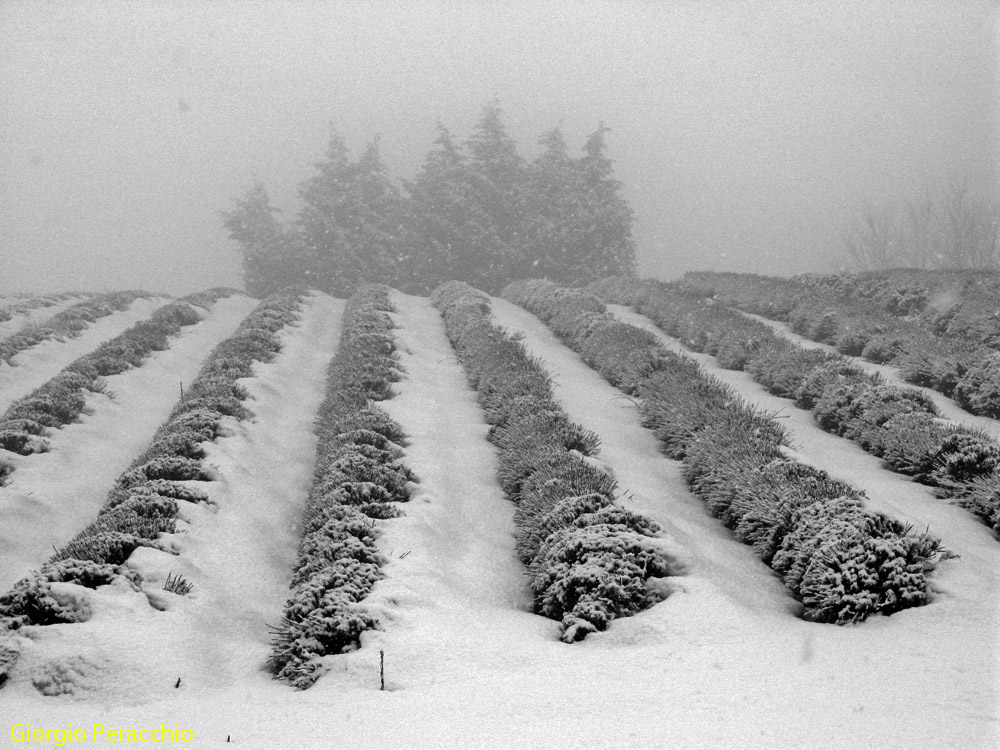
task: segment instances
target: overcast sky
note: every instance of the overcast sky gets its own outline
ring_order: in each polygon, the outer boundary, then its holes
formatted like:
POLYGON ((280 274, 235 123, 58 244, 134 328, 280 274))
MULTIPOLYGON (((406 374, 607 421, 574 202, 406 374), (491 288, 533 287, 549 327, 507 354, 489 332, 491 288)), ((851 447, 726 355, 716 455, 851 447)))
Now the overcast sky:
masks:
POLYGON ((289 216, 297 209, 296 188, 322 157, 332 122, 356 155, 378 134, 384 158, 397 177, 411 177, 431 147, 438 120, 465 139, 485 104, 498 96, 508 128, 527 158, 535 155, 537 136, 560 123, 574 152, 602 121, 610 127, 609 151, 634 210, 641 273, 668 278, 700 267, 782 274, 838 267, 841 229, 868 201, 901 198, 929 180, 962 176, 996 190, 998 174, 1000 3, 994 0, 705 0, 530 2, 395 2, 200 0, 196 2, 0 0, 0 292, 139 287, 181 294, 220 284, 239 285, 238 256, 217 215, 258 176, 289 216))

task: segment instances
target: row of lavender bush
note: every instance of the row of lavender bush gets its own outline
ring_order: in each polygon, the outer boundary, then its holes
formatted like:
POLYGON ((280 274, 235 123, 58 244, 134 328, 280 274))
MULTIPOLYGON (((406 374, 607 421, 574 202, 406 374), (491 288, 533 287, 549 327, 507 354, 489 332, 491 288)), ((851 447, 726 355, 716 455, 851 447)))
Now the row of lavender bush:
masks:
MULTIPOLYGON (((812 340, 834 346, 840 353, 894 366, 907 382, 934 389, 954 399, 971 413, 995 418, 1000 417, 1000 351, 989 345, 991 338, 972 340, 948 333, 950 316, 901 318, 884 311, 868 300, 835 288, 817 279, 777 279, 739 274, 687 274, 683 283, 672 285, 700 296, 710 297, 743 310, 788 322, 793 331, 812 340)), ((979 299, 972 309, 987 327, 1000 325, 1000 308, 995 300, 990 304, 979 299)), ((976 328, 969 322, 965 328, 976 328)))
POLYGON ((984 520, 994 531, 1000 531, 1000 446, 979 430, 940 422, 935 405, 919 390, 888 385, 880 375, 867 373, 842 356, 801 348, 763 325, 721 305, 668 284, 611 278, 589 286, 604 299, 628 303, 690 349, 715 356, 721 367, 746 371, 774 395, 793 399, 798 407, 811 410, 821 428, 856 442, 866 451, 884 460, 886 467, 933 487, 939 496, 952 498, 984 520))
MULTIPOLYGON (((139 575, 125 566, 126 559, 140 546, 157 546, 160 534, 174 532, 179 502, 201 502, 209 498, 203 490, 184 483, 188 480, 211 480, 211 472, 201 463, 205 455, 202 443, 216 438, 223 416, 246 418, 251 414, 242 403, 248 394, 237 379, 253 376, 253 361, 270 362, 280 349, 279 331, 297 318, 304 292, 290 289, 264 300, 245 318, 234 334, 216 347, 179 403, 154 435, 150 445, 117 480, 96 520, 60 549, 39 570, 16 583, 9 592, 0 597, 0 630, 78 621, 87 617, 72 600, 65 600, 53 594, 52 583, 67 582, 95 589, 120 577, 138 586, 139 575)), ((195 298, 205 305, 222 293, 214 290, 195 298)))
MULTIPOLYGON (((220 298, 236 292, 229 289, 215 289, 187 296, 157 309, 151 316, 66 366, 60 373, 24 397, 14 402, 0 418, 0 449, 24 455, 47 450, 48 444, 45 437, 50 429, 57 429, 76 420, 84 410, 87 392, 106 392, 103 378, 139 366, 152 352, 168 349, 170 339, 184 327, 198 323, 204 314, 195 308, 208 308, 220 298)), ((13 471, 11 464, 0 459, 0 482, 13 471)))
POLYGON ((750 545, 804 606, 803 616, 810 620, 840 623, 859 621, 874 613, 887 614, 927 602, 927 574, 940 554, 939 541, 927 534, 916 535, 900 523, 882 514, 865 511, 863 493, 787 456, 785 434, 773 419, 749 406, 719 380, 706 375, 693 360, 667 351, 652 334, 616 320, 594 294, 562 288, 546 281, 532 280, 509 285, 503 295, 539 316, 564 341, 613 384, 639 398, 644 424, 654 430, 669 457, 683 461, 683 473, 694 494, 742 541, 750 545))
POLYGON ((0 359, 8 362, 19 353, 49 339, 62 339, 76 337, 91 324, 100 318, 128 308, 137 298, 150 296, 144 292, 132 291, 122 291, 103 294, 90 297, 75 304, 37 325, 28 325, 0 341, 0 359))
POLYGON ((375 520, 400 516, 397 503, 408 501, 411 472, 400 460, 404 435, 400 426, 373 402, 392 398, 391 383, 399 379, 388 287, 371 284, 358 290, 346 304, 338 352, 329 365, 326 397, 320 407, 317 426, 319 438, 313 480, 302 522, 302 539, 282 623, 275 628, 270 666, 276 677, 305 690, 319 677, 322 657, 357 648, 362 632, 379 627, 376 617, 360 604, 381 577, 381 559, 375 544, 375 520))
POLYGON ((950 337, 960 337, 970 342, 1000 349, 1000 272, 981 270, 945 270, 892 269, 883 271, 804 277, 811 287, 827 288, 854 301, 862 301, 890 314, 920 323, 939 335, 950 337))
POLYGON ((516 505, 516 552, 529 570, 536 612, 561 621, 563 642, 578 641, 594 630, 604 630, 614 618, 631 615, 658 601, 645 584, 648 578, 674 575, 677 567, 662 551, 654 538, 660 529, 654 521, 614 505, 615 480, 585 459, 598 451, 598 436, 573 423, 553 398, 550 380, 542 366, 527 354, 522 344, 491 323, 489 297, 460 282, 449 282, 433 290, 432 301, 445 319, 446 330, 490 424, 489 438, 499 451, 498 479, 504 492, 516 505))
POLYGON ((64 300, 88 296, 80 294, 68 293, 55 293, 44 295, 13 295, 0 298, 0 324, 6 323, 19 316, 27 315, 30 311, 53 306, 64 300))

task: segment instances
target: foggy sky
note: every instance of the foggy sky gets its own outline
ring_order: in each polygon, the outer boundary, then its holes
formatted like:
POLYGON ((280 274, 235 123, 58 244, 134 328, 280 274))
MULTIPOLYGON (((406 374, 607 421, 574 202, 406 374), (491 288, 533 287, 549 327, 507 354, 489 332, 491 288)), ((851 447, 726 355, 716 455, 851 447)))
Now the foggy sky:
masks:
POLYGON ((560 123, 573 153, 602 121, 610 127, 609 150, 634 210, 641 274, 670 278, 690 269, 742 270, 781 274, 834 269, 841 264, 840 230, 866 202, 902 197, 932 178, 959 175, 996 190, 998 171, 1000 4, 987 0, 828 0, 489 2, 310 2, 241 0, 66 2, 0 0, 0 292, 140 287, 180 294, 220 284, 239 285, 238 257, 217 216, 259 176, 289 219, 297 209, 296 188, 322 157, 332 122, 356 155, 378 134, 383 155, 395 177, 413 177, 434 139, 437 121, 464 140, 485 104, 498 96, 508 128, 527 159, 537 153, 536 138, 560 123))

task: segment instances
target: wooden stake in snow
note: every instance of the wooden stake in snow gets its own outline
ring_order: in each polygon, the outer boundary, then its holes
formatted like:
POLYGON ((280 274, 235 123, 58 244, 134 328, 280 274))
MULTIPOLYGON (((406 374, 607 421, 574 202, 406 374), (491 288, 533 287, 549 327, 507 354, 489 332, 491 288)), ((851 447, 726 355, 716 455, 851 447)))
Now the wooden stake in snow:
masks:
POLYGON ((385 691, 384 668, 384 650, 380 650, 380 681, 381 683, 380 690, 385 691))

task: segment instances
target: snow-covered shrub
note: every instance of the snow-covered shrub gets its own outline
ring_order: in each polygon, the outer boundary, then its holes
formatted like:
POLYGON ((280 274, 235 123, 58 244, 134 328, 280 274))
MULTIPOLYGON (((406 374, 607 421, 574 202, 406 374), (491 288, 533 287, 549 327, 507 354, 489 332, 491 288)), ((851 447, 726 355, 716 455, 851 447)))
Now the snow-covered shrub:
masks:
POLYGON ((81 606, 78 600, 58 596, 51 588, 51 581, 41 573, 34 573, 16 582, 11 590, 0 596, 0 625, 12 631, 30 625, 45 625, 86 621, 90 616, 89 610, 81 606))
POLYGON ((871 452, 880 456, 889 468, 899 473, 913 476, 918 481, 927 482, 935 466, 934 455, 946 436, 948 430, 936 422, 930 414, 920 411, 895 415, 878 428, 866 434, 865 439, 870 446, 871 452))
POLYGON ((745 369, 748 363, 755 355, 759 348, 775 338, 774 334, 762 324, 737 316, 736 321, 740 323, 739 328, 730 328, 723 331, 720 337, 714 354, 717 365, 725 369, 741 371, 745 369))
POLYGON ((3 429, 8 430, 27 433, 31 435, 44 437, 49 431, 47 427, 31 419, 12 419, 10 420, 5 420, 2 424, 3 429))
POLYGON ((948 396, 953 395, 958 384, 966 371, 976 358, 970 362, 964 346, 925 334, 914 338, 914 342, 906 352, 899 355, 893 362, 903 379, 916 385, 932 388, 948 396))
POLYGON ((533 562, 544 540, 556 531, 569 526, 581 515, 594 512, 613 505, 613 497, 599 493, 573 495, 571 485, 558 479, 540 482, 534 491, 524 493, 516 511, 515 522, 517 527, 515 548, 521 561, 528 566, 533 562))
POLYGON ((398 461, 392 459, 388 452, 380 451, 380 455, 374 457, 362 454, 356 446, 352 448, 346 447, 334 457, 330 457, 322 462, 322 466, 317 468, 312 491, 326 493, 337 491, 344 484, 377 484, 389 499, 387 502, 405 502, 408 498, 408 483, 412 477, 410 470, 398 461))
POLYGON ((140 466, 163 456, 172 456, 195 460, 200 460, 205 457, 204 442, 209 439, 194 431, 183 431, 179 430, 155 436, 153 441, 148 448, 133 461, 133 466, 140 466))
POLYGON ((0 449, 23 455, 27 455, 46 451, 48 447, 48 441, 36 435, 24 431, 7 429, 0 429, 0 449))
POLYGON ((885 326, 879 322, 871 321, 847 321, 837 333, 834 345, 838 352, 847 356, 861 356, 862 352, 872 339, 885 332, 885 326))
POLYGON ((609 304, 634 305, 649 282, 632 277, 621 276, 605 277, 590 283, 583 289, 609 304))
POLYGON ((73 338, 97 319, 128 308, 137 298, 149 296, 145 292, 123 291, 94 296, 75 304, 50 318, 39 325, 30 325, 0 341, 0 359, 9 361, 17 354, 43 341, 54 338, 58 339, 73 338))
POLYGON ((509 283, 503 290, 502 295, 514 303, 533 310, 545 323, 553 323, 553 329, 562 336, 561 326, 555 319, 560 318, 568 320, 586 312, 603 312, 605 306, 596 296, 582 291, 563 287, 545 279, 527 279, 509 283))
POLYGON ((869 374, 857 367, 842 359, 833 359, 814 368, 810 371, 795 392, 795 405, 804 409, 813 409, 823 396, 837 386, 858 386, 883 384, 884 380, 879 376, 869 374))
MULTIPOLYGON (((335 589, 325 591, 315 603, 310 599, 306 606, 296 607, 308 613, 298 619, 286 618, 279 627, 272 630, 272 656, 268 664, 277 679, 281 679, 300 689, 309 688, 318 677, 318 658, 325 655, 344 653, 358 647, 362 632, 378 628, 378 620, 357 603, 355 599, 335 589)), ((302 590, 301 585, 296 591, 297 596, 302 590)))
POLYGON ((153 439, 154 445, 162 438, 175 434, 182 435, 192 440, 207 441, 214 440, 218 435, 220 415, 207 409, 186 409, 172 417, 159 428, 153 439))
POLYGON ((173 412, 174 415, 179 415, 187 411, 204 410, 215 413, 221 416, 231 416, 241 420, 249 419, 252 413, 248 408, 244 406, 241 399, 231 395, 221 395, 199 396, 193 389, 186 393, 184 398, 178 403, 173 412))
POLYGON ((859 352, 839 350, 843 353, 860 356, 873 362, 882 364, 892 362, 898 357, 914 347, 913 335, 904 331, 897 331, 893 330, 874 333, 859 352))
POLYGON ((192 486, 182 482, 160 479, 146 481, 138 485, 125 485, 120 478, 113 489, 109 493, 102 512, 107 512, 136 496, 159 496, 189 503, 203 503, 209 500, 208 493, 196 486, 192 486))
POLYGON ((4 420, 30 420, 49 428, 58 428, 75 420, 83 410, 85 403, 85 398, 82 392, 63 387, 60 382, 51 387, 43 386, 27 396, 15 402, 9 407, 4 420))
POLYGON ((649 537, 637 533, 628 526, 608 523, 600 523, 580 528, 575 526, 557 530, 545 539, 532 565, 532 589, 535 594, 535 609, 539 613, 562 621, 563 631, 561 638, 564 642, 578 641, 594 630, 604 630, 614 618, 632 615, 654 603, 645 585, 646 578, 672 575, 674 571, 668 560, 649 537))
POLYGON ((636 395, 640 383, 644 382, 660 365, 661 349, 654 335, 635 327, 622 324, 610 315, 606 314, 593 321, 590 329, 581 335, 568 339, 583 357, 586 362, 610 382, 627 394, 636 395))
MULTIPOLYGON (((106 393, 103 376, 119 373, 141 364, 152 351, 166 348, 170 337, 178 333, 183 326, 197 322, 201 318, 184 299, 157 309, 148 320, 140 322, 113 339, 102 344, 91 353, 77 359, 56 376, 9 407, 6 413, 0 417, 0 431, 29 432, 9 426, 13 422, 26 422, 48 428, 59 428, 76 420, 85 408, 87 392, 106 393)), ((4 445, 13 446, 18 453, 26 454, 44 449, 44 442, 13 435, 4 439, 4 445)), ((124 309, 139 295, 135 293, 124 293, 108 304, 106 314, 115 309, 124 309)))
POLYGON ((377 569, 380 560, 372 538, 368 535, 361 537, 353 535, 343 530, 341 524, 336 521, 330 521, 319 530, 303 538, 299 551, 299 560, 293 571, 293 575, 290 585, 293 588, 335 564, 341 563, 346 560, 355 560, 360 563, 368 563, 377 569))
POLYGON ((1000 419, 1000 353, 995 352, 981 358, 967 369, 957 382, 954 393, 955 399, 965 408, 974 414, 1000 419))
POLYGON ((595 511, 613 502, 616 483, 610 476, 568 454, 552 453, 547 462, 541 462, 523 483, 517 495, 509 495, 517 504, 514 519, 517 530, 515 547, 523 563, 530 564, 544 539, 556 529, 569 524, 579 515, 595 511))
POLYGON ((516 420, 509 416, 491 432, 491 440, 502 449, 508 448, 517 449, 531 443, 542 443, 555 446, 564 451, 573 451, 583 455, 596 455, 599 448, 599 435, 569 420, 565 413, 554 408, 544 408, 555 406, 554 401, 547 404, 536 404, 535 410, 522 412, 518 410, 516 420))
POLYGON ((702 499, 709 511, 731 529, 739 540, 752 546, 764 562, 769 564, 785 536, 793 527, 792 513, 796 508, 842 491, 853 492, 820 471, 784 458, 778 442, 758 434, 751 422, 737 416, 731 416, 704 428, 692 444, 684 460, 683 473, 693 492, 702 499))
POLYGON ((130 470, 120 477, 119 483, 125 486, 132 486, 145 483, 146 481, 159 479, 177 481, 189 480, 210 481, 212 478, 203 467, 201 461, 179 456, 169 456, 161 455, 147 463, 130 470))
POLYGON ((799 388, 816 368, 825 365, 831 361, 832 355, 818 349, 803 349, 784 339, 776 337, 762 343, 747 360, 744 370, 771 393, 786 398, 794 398, 799 388))
POLYGON ((117 505, 112 509, 105 509, 96 520, 86 527, 80 536, 84 537, 107 532, 119 532, 147 539, 156 539, 160 533, 173 533, 175 529, 178 504, 176 498, 152 494, 133 494, 125 501, 117 505))
POLYGON ((864 524, 865 514, 861 500, 855 495, 833 498, 820 498, 792 509, 789 521, 789 530, 781 541, 771 561, 771 567, 780 574, 785 585, 794 591, 799 591, 805 574, 814 555, 825 546, 847 537, 858 537, 864 524))
MULTIPOLYGON (((570 421, 553 398, 550 380, 541 363, 528 356, 523 346, 490 323, 488 299, 469 287, 447 284, 432 292, 432 300, 444 317, 446 330, 491 425, 490 438, 499 452, 498 479, 505 494, 518 505, 514 520, 518 528, 516 549, 522 561, 530 566, 536 612, 563 621, 562 641, 573 642, 604 628, 613 618, 632 614, 651 604, 644 581, 651 576, 667 575, 671 565, 657 548, 639 543, 646 538, 633 529, 656 533, 654 523, 623 511, 615 515, 598 515, 613 500, 616 484, 613 478, 586 461, 583 456, 597 452, 597 436, 570 421), (599 529, 574 525, 583 517, 600 518, 599 529), (618 540, 616 544, 600 546, 601 537, 618 540), (590 553, 580 551, 590 545, 590 553)), ((555 287, 550 282, 535 280, 509 285, 503 294, 546 317, 559 335, 578 341, 614 321, 597 319, 604 305, 593 296, 555 287)))
MULTIPOLYGON (((947 447, 943 445, 950 432, 932 420, 938 413, 931 399, 918 390, 889 386, 879 375, 869 374, 839 356, 801 347, 745 326, 746 322, 728 318, 718 305, 706 304, 704 291, 693 291, 682 284, 648 283, 634 299, 637 306, 668 332, 694 347, 718 355, 729 345, 737 347, 726 356, 736 365, 746 351, 745 370, 774 394, 795 398, 796 405, 810 410, 822 428, 857 442, 865 450, 886 460, 887 466, 940 488, 938 494, 961 495, 973 477, 992 471, 995 443, 982 439, 952 438, 947 447), (749 342, 744 348, 739 340, 745 336, 749 342)), ((836 323, 837 345, 843 352, 883 345, 887 353, 863 352, 871 359, 886 359, 900 350, 906 378, 948 393, 962 373, 970 387, 965 397, 969 409, 983 411, 986 403, 968 404, 974 388, 1000 386, 1000 360, 979 356, 966 343, 946 341, 867 309, 856 311, 838 306, 842 300, 823 291, 797 299, 791 311, 797 330, 814 338, 828 336, 836 323)), ((681 378, 672 373, 670 363, 643 351, 644 360, 655 363, 645 385, 648 394, 650 382, 674 398, 658 401, 644 397, 645 424, 653 428, 671 457, 683 459, 688 441, 701 425, 713 421, 726 400, 699 391, 693 377, 681 378)), ((752 297, 739 287, 745 282, 762 289, 763 279, 709 275, 706 283, 725 289, 724 299, 734 300, 745 309, 753 309, 752 297)), ((589 364, 595 365, 594 355, 571 342, 589 364)), ((626 359, 625 347, 619 345, 612 358, 626 359)), ((587 330, 600 330, 600 320, 589 319, 587 330)), ((597 367, 615 385, 615 376, 597 367)), ((766 280, 780 287, 784 282, 766 280)))
POLYGON ((685 360, 678 365, 658 369, 640 386, 639 393, 642 399, 640 410, 644 426, 651 428, 662 444, 661 449, 669 458, 682 459, 699 430, 721 419, 727 412, 729 405, 737 401, 731 390, 715 379, 704 376, 693 362, 685 360))
POLYGON ((81 535, 57 551, 50 559, 50 563, 68 559, 86 560, 118 566, 123 564, 137 547, 157 547, 152 540, 131 534, 117 531, 99 531, 93 534, 81 535))
POLYGON ((932 401, 921 392, 913 389, 902 389, 882 383, 874 384, 862 379, 846 380, 842 379, 831 383, 817 400, 813 408, 813 417, 824 430, 855 440, 863 438, 862 447, 867 443, 869 433, 893 417, 901 414, 919 412, 937 415, 937 410, 932 401))
POLYGON ((934 467, 930 477, 932 482, 944 488, 947 494, 957 494, 961 492, 960 487, 978 478, 992 474, 1000 464, 1000 447, 983 432, 960 427, 949 430, 933 454, 934 467))
POLYGON ((882 514, 867 514, 860 529, 848 528, 834 541, 823 544, 812 556, 802 578, 800 594, 806 609, 805 616, 816 621, 842 623, 859 621, 874 613, 889 614, 905 608, 923 605, 928 599, 928 584, 926 578, 927 561, 939 556, 940 542, 927 534, 913 535, 908 528, 882 514))
MULTIPOLYGON (((881 515, 866 513, 860 493, 820 471, 788 459, 783 448, 787 443, 784 431, 772 418, 749 407, 726 388, 683 358, 662 356, 654 370, 639 387, 644 424, 654 429, 669 456, 682 459, 685 479, 707 507, 780 574, 785 585, 804 605, 806 618, 839 623, 860 620, 876 612, 889 613, 926 602, 926 576, 941 552, 936 538, 919 535, 881 515)), ((812 356, 802 359, 805 376, 796 388, 796 396, 810 407, 817 405, 818 417, 845 431, 867 412, 866 430, 878 431, 894 420, 918 415, 930 421, 933 407, 922 395, 887 386, 841 360, 812 356)), ((695 305, 659 285, 648 287, 638 304, 641 310, 684 341, 710 349, 726 341, 717 321, 725 318, 704 304, 695 305)), ((589 577, 565 574, 566 585, 552 590, 557 602, 545 602, 554 609, 573 601, 574 592, 601 588, 601 572, 591 568, 589 577)), ((836 316, 815 304, 802 319, 815 335, 832 336, 836 316)), ((786 346, 771 344, 762 336, 760 350, 782 351, 786 346)), ((583 595, 584 608, 591 611, 595 604, 583 595)))
POLYGON ((377 284, 360 288, 347 303, 338 351, 327 369, 327 394, 318 411, 317 431, 319 436, 314 474, 302 521, 303 535, 282 623, 273 630, 272 653, 269 665, 275 676, 303 690, 318 679, 319 658, 359 647, 362 632, 378 627, 377 619, 358 605, 381 575, 381 559, 376 548, 374 519, 392 518, 401 514, 395 505, 408 499, 411 473, 399 460, 399 444, 406 438, 400 426, 372 402, 392 396, 389 386, 401 371, 395 360, 388 288, 377 284))
POLYGON ((938 411, 932 400, 921 391, 909 388, 900 388, 888 385, 877 385, 866 389, 853 405, 852 414, 843 432, 846 437, 859 443, 863 449, 877 455, 880 442, 878 429, 892 418, 903 414, 916 413, 923 413, 936 416, 938 411))
POLYGON ((373 403, 368 403, 360 408, 351 410, 337 421, 337 427, 343 434, 355 430, 364 430, 377 433, 390 442, 401 446, 405 440, 405 434, 399 425, 382 409, 373 403))
POLYGON ((995 533, 1000 534, 1000 471, 995 469, 991 474, 974 478, 963 488, 964 492, 957 500, 958 504, 974 513, 981 518, 992 528, 995 533))
MULTIPOLYGON (((275 326, 281 319, 290 322, 295 316, 275 317, 269 310, 275 301, 264 301, 243 322, 235 335, 250 339, 254 346, 219 344, 189 390, 188 396, 158 431, 151 444, 117 480, 96 520, 55 553, 40 571, 19 583, 0 599, 0 623, 12 627, 87 619, 78 599, 63 600, 50 584, 66 581, 96 588, 120 576, 138 586, 137 574, 121 566, 138 546, 156 546, 155 539, 161 534, 175 531, 178 501, 205 502, 208 493, 182 482, 210 480, 200 460, 204 455, 199 443, 215 438, 222 413, 250 415, 237 403, 247 393, 234 382, 236 377, 252 373, 252 357, 258 354, 270 358, 279 349, 275 326), (267 336, 261 335, 259 320, 264 319, 267 336), (235 349, 237 353, 217 355, 235 349)), ((160 308, 148 319, 71 364, 59 375, 29 397, 33 411, 10 423, 25 433, 41 435, 46 426, 58 427, 76 417, 83 405, 83 391, 103 391, 102 373, 120 372, 143 361, 149 352, 167 347, 168 339, 182 327, 198 322, 203 316, 191 305, 207 306, 235 291, 219 289, 191 296, 160 308)), ((293 290, 278 296, 278 305, 288 311, 299 308, 303 293, 293 290)))

